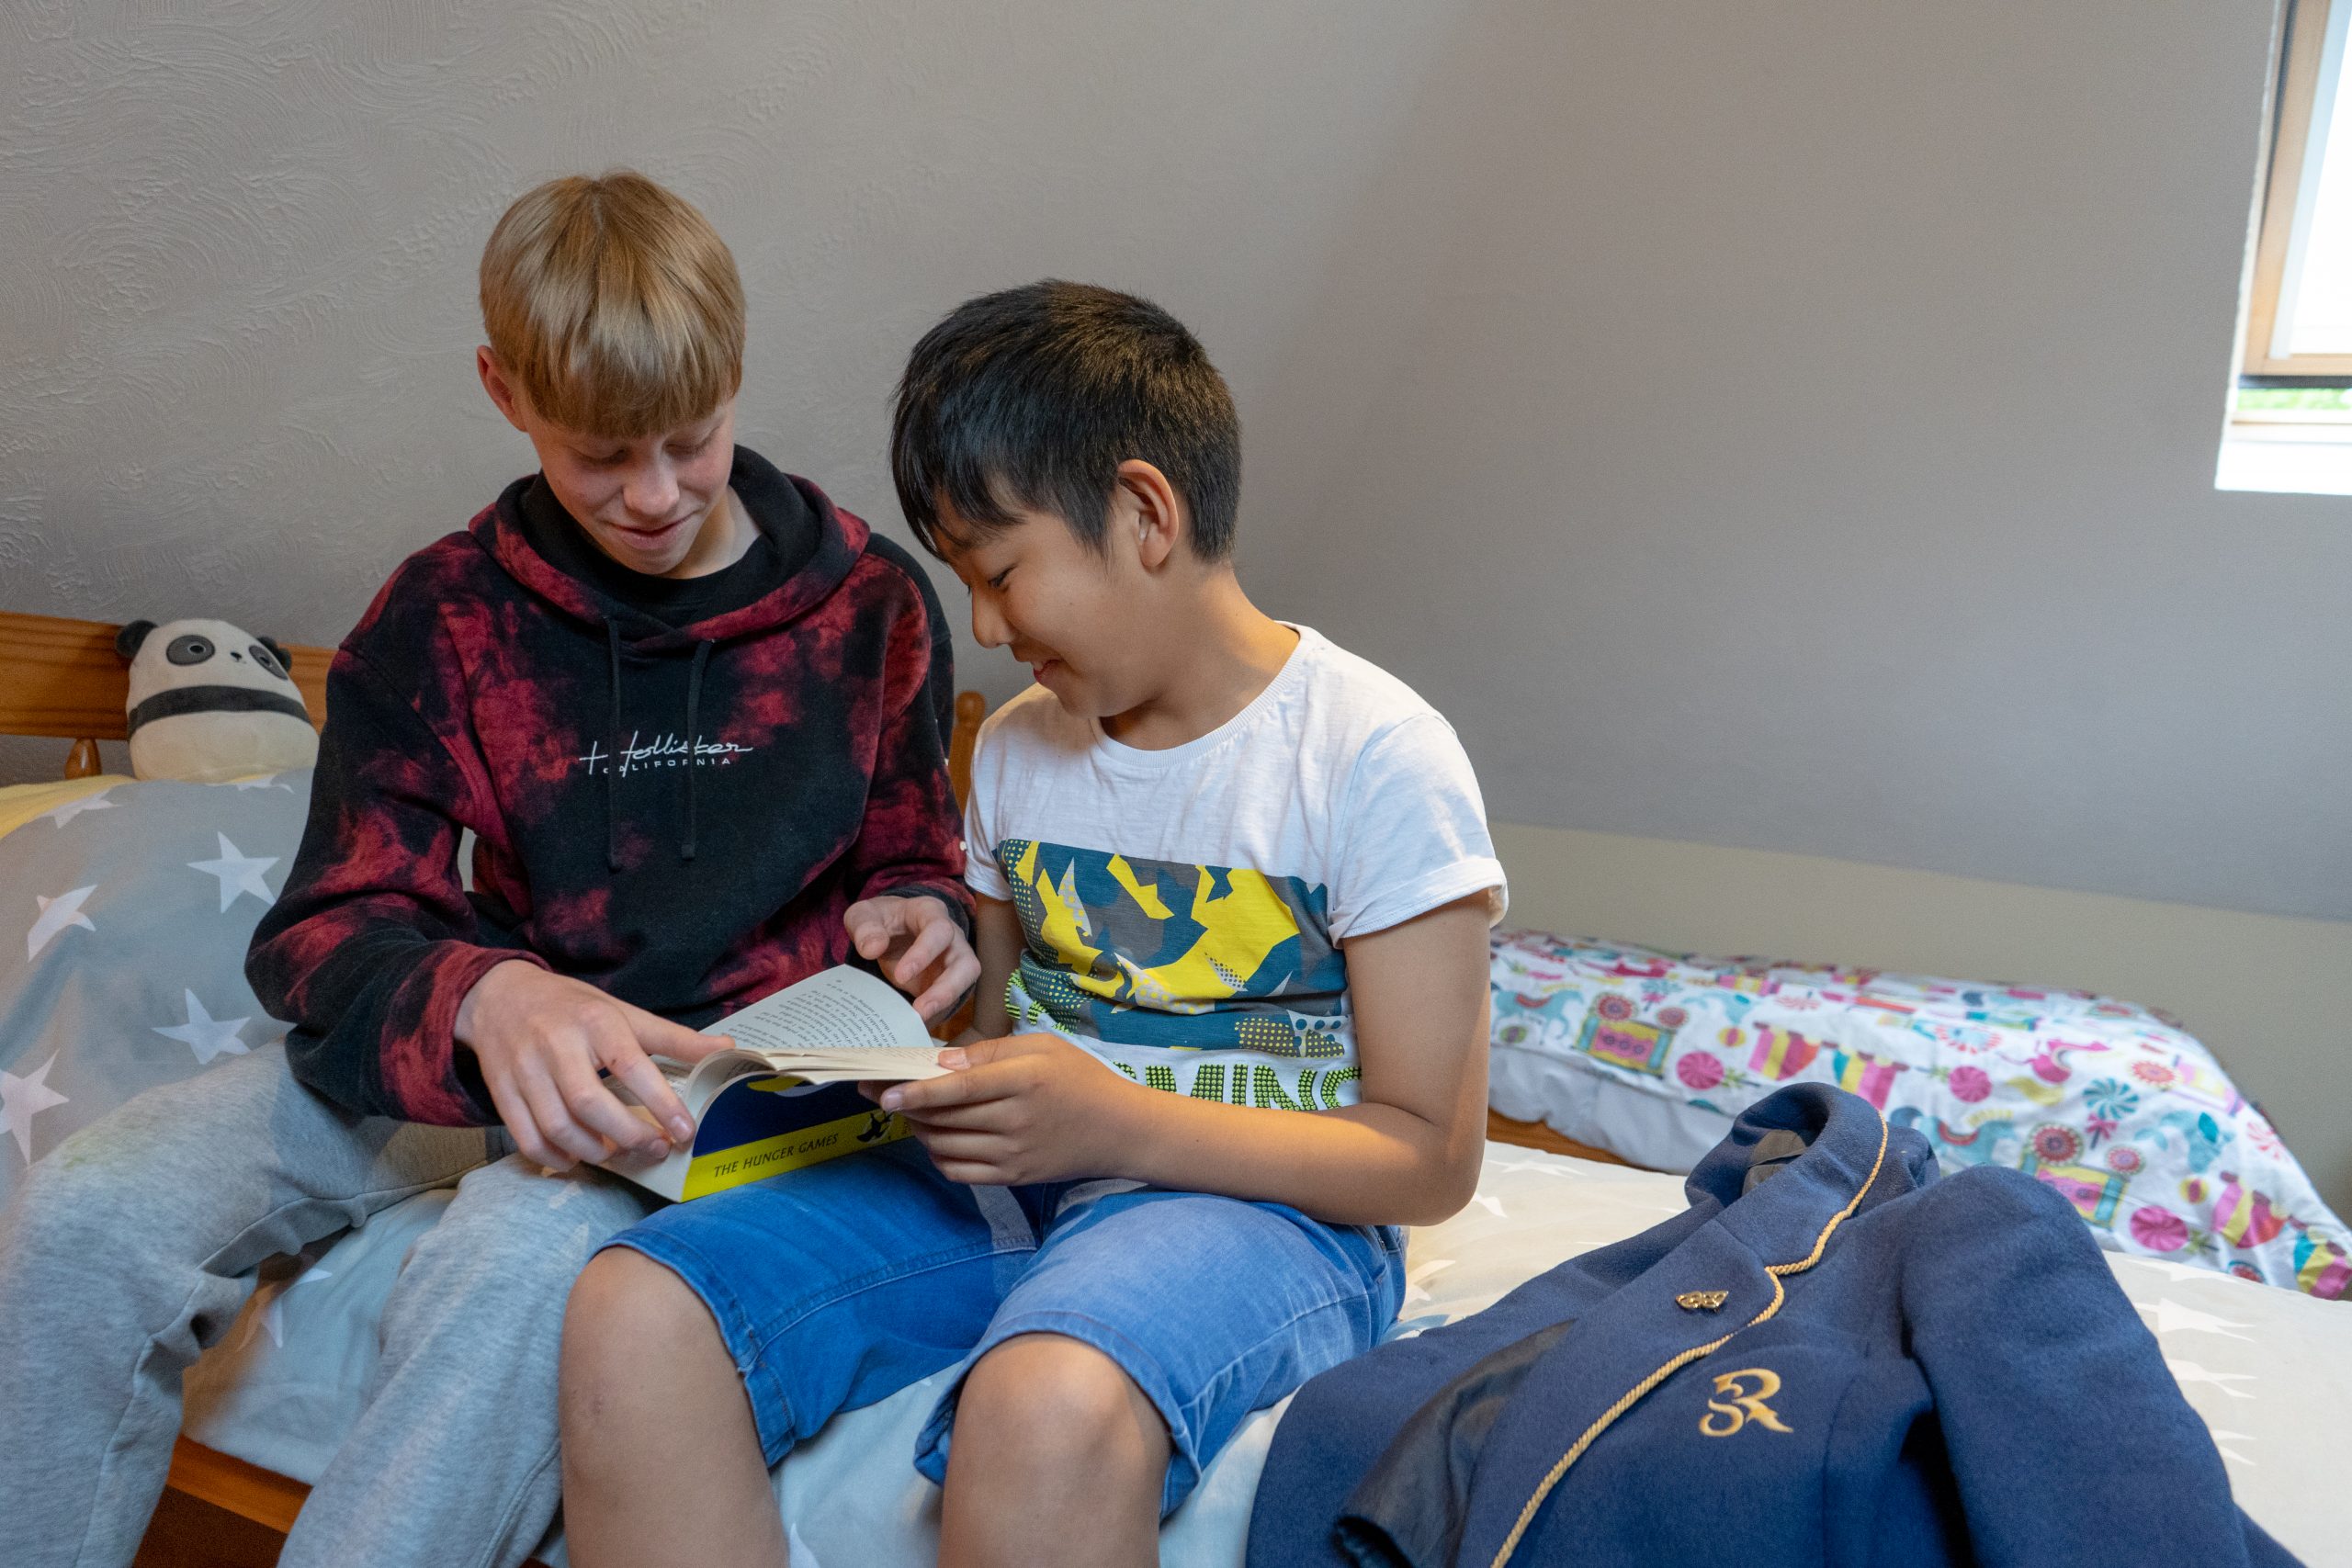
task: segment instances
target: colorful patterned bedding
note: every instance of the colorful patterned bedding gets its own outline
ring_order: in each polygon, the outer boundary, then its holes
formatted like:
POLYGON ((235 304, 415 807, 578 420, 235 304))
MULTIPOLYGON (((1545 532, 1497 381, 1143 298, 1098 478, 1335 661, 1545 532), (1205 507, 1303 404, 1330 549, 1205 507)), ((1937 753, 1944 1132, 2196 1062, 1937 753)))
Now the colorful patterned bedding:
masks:
POLYGON ((1497 935, 1492 954, 1496 1107, 1641 1163, 1687 1169, 1746 1106, 1788 1081, 1831 1081, 1871 1100, 1893 1122, 1925 1133, 1948 1169, 1993 1161, 2022 1168, 2068 1197, 2108 1249, 2213 1269, 2333 1300, 2352 1297, 2352 1239, 2260 1111, 2239 1093, 2209 1050, 2170 1019, 2129 1003, 2082 993, 1738 958, 1691 957, 1520 931, 1497 935), (1632 1129, 1637 1147, 1621 1147, 1616 1127, 1632 1129))

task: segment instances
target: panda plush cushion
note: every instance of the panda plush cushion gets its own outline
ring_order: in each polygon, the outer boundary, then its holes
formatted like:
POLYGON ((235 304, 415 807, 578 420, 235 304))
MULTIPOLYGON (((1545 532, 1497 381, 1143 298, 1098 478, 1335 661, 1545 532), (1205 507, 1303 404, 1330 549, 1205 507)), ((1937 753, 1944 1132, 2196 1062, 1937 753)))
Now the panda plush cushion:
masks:
POLYGON ((116 649, 130 663, 126 723, 133 773, 139 778, 214 783, 312 766, 317 757, 317 736, 282 648, 269 638, 254 637, 224 620, 184 619, 161 625, 141 619, 122 626, 116 649))

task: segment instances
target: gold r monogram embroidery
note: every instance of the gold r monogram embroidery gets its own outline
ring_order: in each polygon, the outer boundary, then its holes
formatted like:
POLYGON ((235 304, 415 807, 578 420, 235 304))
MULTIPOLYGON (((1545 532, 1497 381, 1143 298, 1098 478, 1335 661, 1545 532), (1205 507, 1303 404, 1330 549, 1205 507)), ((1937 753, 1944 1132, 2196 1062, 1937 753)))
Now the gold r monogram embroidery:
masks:
POLYGON ((1765 1402, 1781 1390, 1781 1379, 1769 1369, 1752 1368, 1724 1373, 1713 1379, 1714 1393, 1724 1397, 1706 1401, 1710 1414, 1702 1417, 1698 1426, 1702 1434, 1715 1438, 1733 1435, 1751 1422, 1783 1434, 1792 1431, 1765 1402))

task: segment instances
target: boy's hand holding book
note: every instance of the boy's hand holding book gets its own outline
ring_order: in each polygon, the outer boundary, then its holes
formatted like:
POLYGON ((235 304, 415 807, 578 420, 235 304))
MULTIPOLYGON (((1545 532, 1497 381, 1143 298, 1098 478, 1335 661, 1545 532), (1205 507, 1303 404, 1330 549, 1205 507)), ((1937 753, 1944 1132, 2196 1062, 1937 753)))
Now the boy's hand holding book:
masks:
POLYGON ((657 1054, 690 1064, 734 1043, 729 1037, 706 1035, 612 997, 594 987, 523 961, 510 961, 490 968, 460 1002, 453 1032, 457 1042, 473 1051, 499 1115, 526 1157, 557 1171, 625 1152, 658 1159, 693 1140, 695 1122, 650 1057, 657 1054), (627 1087, 651 1119, 623 1102, 602 1079, 602 1071, 627 1087))
POLYGON ((969 1185, 1012 1185, 1120 1174, 1136 1152, 1132 1143, 1146 1119, 1126 1114, 1153 1091, 1121 1076, 1081 1049, 1049 1032, 978 1040, 941 1050, 938 1059, 945 1076, 868 1088, 883 1108, 904 1115, 943 1176, 969 1185))

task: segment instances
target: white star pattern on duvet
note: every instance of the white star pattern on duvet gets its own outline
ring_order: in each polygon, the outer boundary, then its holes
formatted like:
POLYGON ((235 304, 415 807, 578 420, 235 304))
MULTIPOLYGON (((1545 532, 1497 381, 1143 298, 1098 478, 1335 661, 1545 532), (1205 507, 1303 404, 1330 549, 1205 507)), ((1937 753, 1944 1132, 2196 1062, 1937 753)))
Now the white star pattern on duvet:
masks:
POLYGON ((278 857, 247 857, 223 834, 216 832, 220 855, 216 860, 185 863, 191 868, 216 877, 220 886, 220 912, 226 912, 239 897, 248 894, 257 897, 266 907, 274 903, 274 897, 263 878, 263 874, 277 863, 278 857))
POLYGON ((2209 1434, 2217 1445, 2217 1450, 2229 1460, 2249 1467, 2257 1467, 2256 1462, 2227 1447, 2220 1446, 2230 1441, 2245 1442, 2254 1441, 2253 1438, 2247 1435, 2209 1427, 2209 1434))
POLYGON ((41 952, 54 937, 71 926, 95 931, 96 928, 90 918, 81 912, 82 904, 95 889, 95 884, 51 897, 36 895, 39 914, 27 933, 27 953, 28 962, 41 952))
POLYGON ((54 1052, 49 1060, 29 1075, 19 1077, 0 1068, 0 1123, 13 1136, 23 1158, 28 1165, 33 1157, 30 1126, 33 1117, 41 1111, 68 1102, 68 1097, 47 1087, 44 1079, 58 1059, 54 1052))
POLYGON ((56 827, 62 828, 75 817, 85 812, 114 808, 114 804, 107 798, 112 792, 113 785, 68 802, 45 814, 56 827))
POLYGON ((2182 1331, 2207 1332, 2251 1343, 2251 1337, 2233 1331, 2250 1326, 2247 1323, 2225 1319, 2189 1306, 2169 1297, 2160 1297, 2156 1303, 2133 1303, 2138 1310, 2153 1318, 2154 1331, 2160 1335, 2182 1331))
POLYGON ((251 1017, 215 1021, 191 989, 183 990, 187 1021, 176 1026, 154 1026, 153 1032, 187 1044, 195 1053, 199 1065, 208 1065, 220 1054, 245 1054, 249 1049, 239 1034, 251 1017))
POLYGON ((2233 1399, 2250 1399, 2255 1397, 2254 1393, 2237 1390, 2230 1385, 2238 1382, 2253 1381, 2253 1374, 2211 1371, 2194 1362, 2166 1358, 2165 1364, 2185 1391, 2189 1385, 2199 1383, 2209 1384, 2233 1399))

